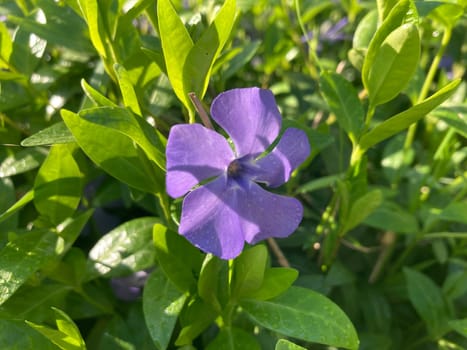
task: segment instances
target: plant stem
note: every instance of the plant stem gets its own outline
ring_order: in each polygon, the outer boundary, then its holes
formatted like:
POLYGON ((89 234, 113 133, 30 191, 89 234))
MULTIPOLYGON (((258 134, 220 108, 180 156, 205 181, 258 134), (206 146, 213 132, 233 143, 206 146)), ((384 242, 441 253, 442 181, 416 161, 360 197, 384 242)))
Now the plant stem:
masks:
MULTIPOLYGON (((205 110, 200 100, 199 100, 194 92, 187 93, 190 98, 204 125, 208 128, 214 130, 214 128, 211 122, 208 114, 205 110)), ((193 123, 194 121, 191 116, 191 112, 190 114, 190 123, 193 123)), ((194 119, 194 115, 193 118, 194 119)))

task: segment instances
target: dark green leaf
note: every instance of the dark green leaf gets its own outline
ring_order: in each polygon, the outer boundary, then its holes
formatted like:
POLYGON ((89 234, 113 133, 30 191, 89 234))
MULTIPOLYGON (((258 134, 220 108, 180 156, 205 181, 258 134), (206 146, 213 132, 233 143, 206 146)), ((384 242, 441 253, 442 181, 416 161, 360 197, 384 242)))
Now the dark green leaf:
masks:
POLYGON ((153 231, 153 239, 156 250, 156 256, 160 266, 167 277, 180 291, 184 292, 189 290, 196 285, 196 281, 195 276, 197 276, 201 267, 203 257, 199 250, 192 245, 183 237, 177 233, 160 224, 155 224, 153 231))
POLYGON ((436 339, 444 334, 448 329, 447 322, 449 318, 441 291, 441 290, 430 278, 415 270, 408 268, 404 268, 404 273, 406 280, 408 291, 410 301, 419 315, 425 323, 431 336, 436 339))
POLYGON ((341 234, 344 234, 358 225, 362 222, 381 204, 383 199, 381 190, 376 189, 366 193, 354 201, 344 222, 343 223, 343 227, 341 230, 341 234))
POLYGON ((235 259, 234 268, 234 272, 232 292, 234 296, 241 297, 246 296, 253 292, 257 291, 262 286, 268 258, 267 248, 263 245, 258 245, 243 251, 242 254, 235 259))
POLYGON ((170 280, 166 278, 164 273, 160 269, 156 269, 151 275, 145 285, 143 296, 143 309, 147 327, 155 345, 158 349, 165 350, 168 345, 179 314, 184 306, 188 294, 181 293, 170 280))
POLYGON ((64 242, 57 234, 43 230, 39 230, 23 234, 7 244, 0 252, 0 305, 14 294, 17 289, 33 274, 51 259, 57 256, 61 253, 64 242))
POLYGON ((321 90, 331 110, 335 115, 340 125, 347 133, 352 142, 356 142, 364 123, 364 114, 363 107, 358 97, 358 94, 354 87, 344 78, 336 73, 330 72, 325 72, 321 74, 320 79, 321 90))
POLYGON ((455 320, 450 320, 448 323, 451 328, 457 332, 465 337, 467 337, 467 318, 463 319, 455 320))
POLYGON ((89 262, 87 268, 87 279, 89 280, 99 276, 120 276, 134 272, 153 266, 155 257, 155 251, 151 244, 152 234, 152 229, 155 224, 160 222, 159 218, 147 217, 130 220, 114 229, 102 237, 91 250, 89 253, 89 262))
POLYGON ((258 342, 253 335, 241 329, 237 328, 230 327, 226 327, 221 329, 221 330, 214 340, 207 346, 206 350, 251 350, 260 350, 261 348, 258 342))
POLYGON ((57 350, 57 346, 53 344, 42 335, 25 324, 24 321, 0 319, 0 349, 17 350, 35 349, 46 350, 57 350))
POLYGON ((285 335, 307 341, 351 349, 357 349, 359 343, 357 334, 351 322, 342 310, 330 300, 324 296, 311 290, 298 287, 292 287, 278 297, 267 301, 245 300, 240 303, 242 307, 250 316, 255 322, 264 327, 285 335))
POLYGON ((386 231, 390 231, 398 233, 407 233, 414 234, 419 232, 419 226, 415 216, 404 209, 395 203, 387 201, 383 201, 381 205, 374 210, 363 222, 364 224, 386 231))
POLYGON ((19 200, 6 211, 0 215, 0 222, 2 222, 17 212, 23 207, 33 200, 34 196, 34 191, 30 191, 26 192, 19 200))
POLYGON ((243 296, 244 298, 262 300, 267 300, 278 296, 287 290, 293 283, 297 279, 298 275, 298 271, 294 269, 290 268, 269 268, 266 269, 262 283, 259 289, 252 291, 248 293, 243 296))

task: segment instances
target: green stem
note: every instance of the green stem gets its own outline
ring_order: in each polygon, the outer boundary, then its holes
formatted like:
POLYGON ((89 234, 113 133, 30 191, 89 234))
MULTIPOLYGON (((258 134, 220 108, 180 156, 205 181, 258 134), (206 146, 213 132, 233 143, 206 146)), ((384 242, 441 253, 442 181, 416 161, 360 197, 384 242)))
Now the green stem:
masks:
MULTIPOLYGON (((427 97, 434 78, 439 66, 441 60, 448 45, 451 38, 452 30, 449 26, 444 31, 440 47, 432 62, 419 95, 417 102, 418 103, 422 102, 427 97)), ((407 135, 405 140, 404 147, 405 150, 409 149, 413 143, 417 127, 417 123, 414 123, 409 127, 407 135)))

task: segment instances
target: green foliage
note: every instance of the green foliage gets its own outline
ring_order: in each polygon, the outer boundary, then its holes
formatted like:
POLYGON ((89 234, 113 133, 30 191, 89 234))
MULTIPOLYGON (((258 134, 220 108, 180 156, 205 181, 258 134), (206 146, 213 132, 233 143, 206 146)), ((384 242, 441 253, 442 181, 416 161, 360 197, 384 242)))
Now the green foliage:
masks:
POLYGON ((0 349, 266 349, 287 350, 337 348, 358 349, 467 349, 466 311, 467 159, 465 1, 295 1, 290 4, 264 1, 98 0, 0 0, 0 349), (257 86, 272 89, 283 116, 283 128, 294 126, 307 132, 313 153, 285 185, 273 190, 299 199, 304 206, 304 218, 296 233, 284 239, 246 247, 239 257, 229 262, 201 252, 178 233, 182 199, 170 200, 165 192, 166 144, 171 125, 195 121, 197 111, 188 95, 194 92, 206 110, 217 95, 230 88, 257 86))

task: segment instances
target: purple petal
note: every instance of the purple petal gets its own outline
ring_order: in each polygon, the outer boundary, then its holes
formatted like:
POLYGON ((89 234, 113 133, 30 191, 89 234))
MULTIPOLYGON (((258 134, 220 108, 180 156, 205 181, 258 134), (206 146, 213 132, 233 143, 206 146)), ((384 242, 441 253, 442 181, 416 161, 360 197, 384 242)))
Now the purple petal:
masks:
POLYGON ((255 181, 263 182, 272 187, 277 187, 288 181, 290 174, 310 155, 310 147, 307 135, 304 131, 294 128, 289 128, 285 131, 277 145, 272 152, 263 158, 259 159, 256 164, 259 168, 254 177, 255 181))
POLYGON ((302 220, 303 214, 303 209, 302 205, 297 199, 271 193, 263 189, 254 182, 250 182, 248 191, 246 201, 239 206, 239 210, 243 223, 245 239, 248 243, 253 244, 270 237, 286 237, 295 231, 302 220))
POLYGON ((180 234, 184 235, 191 243, 202 250, 213 254, 223 259, 231 259, 239 255, 243 248, 244 242, 244 237, 241 223, 241 219, 236 211, 238 206, 239 197, 244 197, 244 191, 238 186, 231 186, 232 180, 228 180, 227 176, 222 176, 217 179, 192 191, 185 197, 182 208, 182 214, 179 229, 180 234))
POLYGON ((246 88, 229 90, 217 96, 213 102, 211 108, 212 118, 228 133, 235 145, 237 159, 247 155, 257 156, 268 148, 278 135, 281 124, 281 116, 276 104, 274 97, 271 91, 254 87, 252 88, 246 88))
POLYGON ((224 172, 234 157, 233 153, 226 139, 219 134, 198 124, 180 124, 172 127, 169 134, 166 151, 167 165, 167 173, 166 180, 167 192, 170 196, 175 198, 183 195, 200 182, 214 176, 218 176, 224 172))

